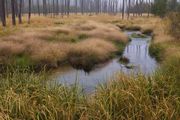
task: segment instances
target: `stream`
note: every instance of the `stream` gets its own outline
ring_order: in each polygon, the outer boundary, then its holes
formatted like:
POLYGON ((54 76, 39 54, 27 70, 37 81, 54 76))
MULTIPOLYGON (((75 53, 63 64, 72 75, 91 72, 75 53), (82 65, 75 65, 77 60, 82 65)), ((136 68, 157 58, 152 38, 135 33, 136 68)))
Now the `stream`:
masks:
POLYGON ((62 68, 53 75, 53 80, 50 81, 50 83, 57 84, 64 84, 70 86, 76 83, 76 82, 82 87, 85 92, 93 92, 98 84, 101 84, 105 83, 116 74, 122 72, 126 74, 136 74, 141 73, 146 75, 150 75, 154 72, 157 67, 157 63, 156 60, 149 55, 149 48, 150 42, 152 38, 151 36, 148 36, 144 38, 132 38, 131 35, 135 33, 135 34, 139 34, 141 32, 137 31, 126 31, 126 34, 131 38, 131 42, 128 43, 124 51, 123 56, 124 56, 129 59, 129 63, 126 65, 122 64, 119 60, 120 56, 113 59, 103 64, 99 65, 93 70, 89 73, 84 72, 86 71, 81 70, 77 70, 71 67, 68 67, 62 68))

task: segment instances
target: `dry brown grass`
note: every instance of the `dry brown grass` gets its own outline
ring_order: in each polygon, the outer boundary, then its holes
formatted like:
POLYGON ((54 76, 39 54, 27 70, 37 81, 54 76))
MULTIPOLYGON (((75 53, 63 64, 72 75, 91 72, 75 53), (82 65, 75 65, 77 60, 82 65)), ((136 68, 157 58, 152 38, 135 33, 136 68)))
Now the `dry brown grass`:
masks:
MULTIPOLYGON (((89 20, 86 21, 87 18, 77 17, 70 22, 66 21, 67 18, 61 19, 60 20, 56 19, 48 18, 45 21, 44 17, 37 19, 37 17, 33 17, 32 21, 30 25, 26 24, 20 25, 17 31, 10 34, 4 35, 0 37, 0 43, 1 41, 0 49, 1 55, 0 53, 0 58, 2 65, 5 61, 7 62, 11 62, 12 57, 17 56, 27 55, 31 59, 33 64, 43 65, 47 65, 51 66, 56 67, 60 64, 68 60, 71 61, 76 57, 80 57, 75 61, 81 63, 82 65, 82 61, 88 61, 87 59, 91 60, 93 64, 109 59, 111 56, 111 54, 117 50, 114 45, 114 41, 127 43, 128 39, 127 36, 119 30, 119 28, 112 24, 108 23, 100 22, 98 19, 97 21, 89 20), (64 24, 62 25, 55 25, 59 22, 64 24), (48 21, 52 21, 49 24, 48 21)), ((89 64, 87 62, 83 64, 89 64)))
MULTIPOLYGON (((71 15, 68 19, 68 17, 61 18, 61 17, 52 18, 50 17, 41 17, 33 16, 32 19, 31 24, 24 23, 14 28, 15 30, 9 34, 4 33, 4 35, 0 37, 0 43, 1 41, 0 50, 1 51, 0 58, 2 64, 4 60, 5 61, 9 61, 6 59, 11 59, 11 56, 15 56, 20 54, 24 54, 29 55, 32 60, 36 63, 41 64, 48 64, 56 66, 60 63, 68 60, 74 56, 81 54, 80 56, 84 55, 83 61, 89 57, 95 56, 96 60, 102 61, 108 59, 110 53, 114 52, 114 45, 112 44, 114 41, 123 42, 127 42, 128 40, 127 36, 122 32, 120 30, 116 25, 129 27, 140 26, 142 31, 146 31, 153 30, 154 36, 154 43, 165 43, 169 44, 173 38, 167 34, 167 27, 166 23, 157 17, 135 17, 128 20, 124 20, 120 19, 120 16, 100 15, 96 16, 80 15, 71 15), (99 46, 99 44, 104 45, 105 48, 99 46), (112 45, 108 47, 107 43, 112 45)), ((174 50, 179 51, 179 47, 167 46, 164 44, 162 45, 168 48, 166 53, 178 54, 174 50)), ((3 34, 2 30, 7 31, 13 27, 9 25, 7 28, 0 28, 3 34)))

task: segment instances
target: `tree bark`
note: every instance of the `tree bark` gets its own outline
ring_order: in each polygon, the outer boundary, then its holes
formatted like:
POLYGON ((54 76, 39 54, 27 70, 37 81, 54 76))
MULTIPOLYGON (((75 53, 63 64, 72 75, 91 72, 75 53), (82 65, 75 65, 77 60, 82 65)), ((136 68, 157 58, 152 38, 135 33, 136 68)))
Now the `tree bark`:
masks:
POLYGON ((123 0, 122 13, 122 19, 124 19, 125 9, 125 0, 123 0))
POLYGON ((0 0, 0 15, 3 27, 4 26, 6 26, 6 19, 5 6, 5 0, 0 0))
POLYGON ((16 21, 15 10, 15 0, 11 0, 11 4, 12 14, 12 24, 15 25, 16 25, 16 21))
POLYGON ((29 0, 29 4, 28 17, 28 24, 30 24, 31 14, 31 0, 29 0))
POLYGON ((22 0, 18 1, 20 2, 19 5, 19 11, 18 16, 19 20, 19 24, 22 24, 22 14, 21 16, 22 10, 22 0))

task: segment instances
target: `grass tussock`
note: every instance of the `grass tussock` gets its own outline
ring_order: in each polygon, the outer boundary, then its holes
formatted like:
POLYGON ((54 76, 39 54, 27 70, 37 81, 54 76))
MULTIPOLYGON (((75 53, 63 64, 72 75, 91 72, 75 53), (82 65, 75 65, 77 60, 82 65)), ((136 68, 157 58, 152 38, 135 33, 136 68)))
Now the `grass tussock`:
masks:
MULTIPOLYGON (((91 60, 96 62, 92 64, 101 62, 111 58, 110 54, 113 54, 114 50, 118 50, 114 48, 114 41, 120 44, 123 43, 125 44, 128 40, 127 36, 118 29, 115 25, 100 23, 93 21, 88 21, 80 23, 76 22, 72 24, 65 24, 60 27, 56 26, 56 27, 51 26, 46 28, 40 27, 35 27, 37 28, 31 27, 23 28, 23 30, 19 30, 11 35, 4 36, 0 38, 1 45, 0 46, 0 60, 1 64, 12 64, 19 65, 27 63, 27 66, 31 65, 33 66, 40 67, 47 66, 47 68, 55 68, 62 64, 70 62, 71 64, 74 63, 71 59, 76 55, 78 55, 76 62, 80 62, 77 64, 82 64, 82 61, 86 61, 89 59, 89 62, 83 62, 83 64, 88 64, 91 60), (26 59, 29 58, 29 60, 26 59)), ((121 53, 123 50, 121 48, 121 53)), ((87 65, 82 65, 85 66, 87 65)))
POLYGON ((117 50, 115 46, 109 42, 104 40, 95 38, 92 38, 85 41, 78 43, 74 46, 73 47, 71 51, 69 51, 68 57, 68 61, 76 68, 84 68, 88 71, 92 69, 92 66, 93 68, 95 64, 106 61, 107 60, 112 57, 112 53, 115 53, 117 50), (87 49, 84 49, 85 48, 87 49), (89 52, 90 51, 92 52, 89 52))
POLYGON ((155 58, 156 60, 161 61, 164 59, 165 50, 164 45, 163 47, 160 43, 158 44, 151 44, 149 48, 149 52, 151 56, 155 58))

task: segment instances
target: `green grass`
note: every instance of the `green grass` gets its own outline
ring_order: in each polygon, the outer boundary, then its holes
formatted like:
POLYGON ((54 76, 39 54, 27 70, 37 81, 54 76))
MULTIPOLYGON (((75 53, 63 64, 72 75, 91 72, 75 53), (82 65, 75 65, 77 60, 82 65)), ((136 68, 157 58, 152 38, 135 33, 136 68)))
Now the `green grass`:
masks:
MULTIPOLYGON (((47 80, 49 79, 46 72, 35 73, 30 69, 25 67, 19 68, 8 67, 4 72, 0 74, 0 119, 13 120, 21 120, 19 119, 29 120, 80 120, 88 119, 95 120, 137 120, 141 119, 148 120, 176 120, 180 118, 180 72, 179 68, 180 64, 180 56, 176 55, 168 55, 162 63, 160 68, 151 76, 137 75, 138 76, 120 74, 116 75, 110 82, 97 86, 97 90, 90 96, 86 96, 82 89, 76 84, 70 87, 62 85, 50 85, 47 80)), ((164 53, 166 48, 161 44, 152 43, 150 47, 150 54, 158 60, 164 60, 164 53)), ((32 63, 27 55, 14 56, 13 60, 20 66, 25 66, 32 63)), ((126 43, 114 43, 118 49, 118 54, 122 54, 126 43)), ((96 60, 96 56, 91 56, 89 60, 84 61, 89 62, 96 60)), ((84 34, 80 38, 84 38, 84 34)))
MULTIPOLYGON (((69 87, 61 85, 51 85, 47 83, 47 79, 49 79, 45 72, 35 73, 30 70, 32 69, 18 68, 13 68, 13 67, 6 69, 4 73, 0 74, 0 118, 6 118, 7 120, 18 119, 24 119, 31 120, 29 119, 40 120, 75 119, 90 119, 94 120, 101 119, 106 119, 110 120, 119 119, 148 119, 168 120, 180 118, 180 81, 179 83, 180 75, 179 67, 180 65, 180 56, 171 56, 162 63, 161 68, 156 71, 154 75, 148 77, 143 75, 133 76, 134 75, 127 76, 123 74, 119 74, 114 77, 110 82, 97 86, 97 90, 91 96, 86 96, 82 89, 76 84, 73 86, 69 87)), ((18 56, 21 57, 16 59, 20 64, 24 64, 27 56, 18 56)))
POLYGON ((118 49, 116 53, 116 55, 122 55, 127 44, 123 42, 114 42, 114 44, 117 48, 118 49))
MULTIPOLYGON (((177 74, 172 71, 176 77, 172 78, 168 74, 164 71, 159 70, 154 76, 150 77, 146 77, 142 75, 134 76, 128 76, 121 74, 110 82, 106 84, 100 85, 97 87, 97 91, 91 96, 85 96, 81 88, 80 89, 76 83, 73 87, 68 87, 61 85, 51 85, 46 83, 48 78, 44 72, 37 74, 32 72, 27 69, 8 69, 6 73, 0 75, 0 107, 1 113, 0 117, 6 118, 7 120, 16 119, 24 119, 31 120, 29 119, 39 120, 76 119, 91 119, 95 120, 100 119, 106 119, 110 120, 119 119, 166 119, 168 120, 173 119, 178 119, 180 114, 180 99, 178 96, 177 89, 175 89, 173 80, 178 78, 177 74)), ((175 59, 168 64, 169 68, 167 69, 172 69, 171 66, 176 71, 178 70, 176 66, 178 64, 179 65, 178 61, 172 66, 171 62, 174 62, 175 59)))
POLYGON ((163 62, 163 66, 162 64, 161 69, 158 73, 160 72, 160 74, 162 74, 165 80, 167 81, 169 81, 165 79, 168 79, 168 77, 170 81, 169 82, 173 83, 173 88, 176 93, 176 95, 177 93, 179 97, 180 95, 180 86, 179 88, 180 84, 180 80, 179 82, 180 78, 180 69, 179 71, 180 63, 180 56, 175 56, 167 58, 167 60, 163 62))
POLYGON ((17 27, 0 27, 0 37, 6 36, 12 34, 18 30, 17 27))
POLYGON ((161 61, 164 59, 163 55, 164 57, 165 47, 164 49, 163 45, 159 44, 156 44, 152 43, 149 48, 149 52, 152 57, 154 57, 157 61, 161 61))
POLYGON ((70 119, 76 119, 80 118, 83 113, 82 111, 86 111, 85 107, 83 106, 85 103, 84 99, 85 99, 83 95, 77 86, 71 87, 73 88, 69 88, 59 85, 60 86, 55 86, 50 88, 49 86, 45 85, 46 75, 45 77, 44 73, 39 74, 35 74, 31 72, 27 69, 21 70, 22 71, 16 69, 12 70, 8 70, 6 74, 3 74, 0 78, 0 83, 1 81, 0 88, 0 105, 1 113, 0 117, 5 118, 8 120, 17 119, 21 119, 32 120, 30 119, 39 120, 47 120, 70 119), (9 72, 12 71, 14 72, 9 72))
POLYGON ((14 64, 17 66, 26 67, 32 65, 33 65, 33 63, 31 59, 28 55, 17 55, 19 56, 15 56, 14 59, 14 64))

